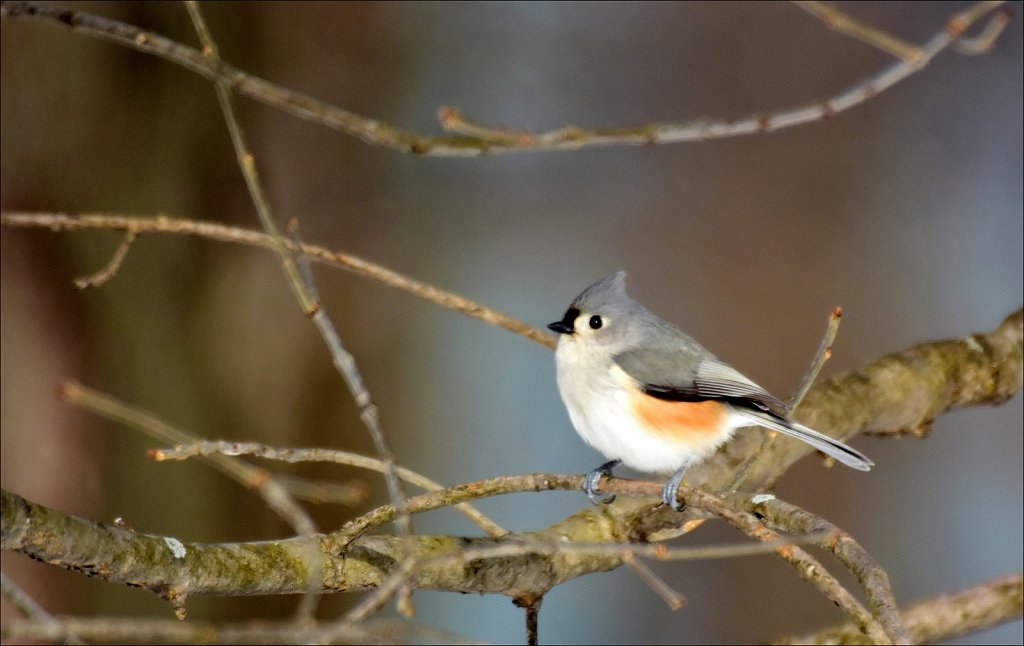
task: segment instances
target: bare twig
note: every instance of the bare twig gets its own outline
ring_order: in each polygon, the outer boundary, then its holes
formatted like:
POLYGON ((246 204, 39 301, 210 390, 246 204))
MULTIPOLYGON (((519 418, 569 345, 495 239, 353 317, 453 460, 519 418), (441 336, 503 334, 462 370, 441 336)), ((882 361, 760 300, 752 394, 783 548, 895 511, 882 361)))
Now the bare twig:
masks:
MULTIPOLYGON (((916 603, 903 611, 902 616, 914 643, 935 643, 946 642, 971 633, 991 628, 1010 621, 1019 620, 1024 616, 1024 576, 1019 572, 948 595, 943 595, 916 603)), ((847 623, 812 634, 784 638, 773 642, 777 644, 850 644, 863 643, 862 636, 855 626, 847 623)))
MULTIPOLYGON (((800 404, 814 383, 824 364, 830 359, 832 352, 832 346, 836 337, 842 314, 842 309, 836 306, 830 314, 827 328, 809 368, 805 373, 794 395, 789 401, 790 411, 795 410, 800 404)), ((745 459, 737 469, 730 481, 722 490, 728 492, 737 491, 742 484, 752 465, 757 460, 771 448, 778 434, 771 432, 755 452, 745 459)))
MULTIPOLYGON (((223 78, 216 78, 214 83, 221 108, 228 129, 239 166, 263 228, 270 237, 274 248, 280 258, 291 288, 306 316, 312 316, 319 308, 317 301, 307 290, 299 274, 298 268, 293 256, 293 251, 287 247, 281 235, 262 188, 255 165, 255 160, 249 151, 243 133, 236 117, 231 96, 232 87, 229 81, 223 78)), ((195 1, 185 1, 191 19, 203 45, 202 56, 215 68, 221 65, 217 48, 206 26, 198 5, 195 1)))
MULTIPOLYGON (((342 621, 346 623, 358 623, 364 621, 383 609, 394 595, 400 594, 402 589, 411 589, 410 579, 421 565, 420 561, 414 550, 405 552, 400 562, 376 588, 345 614, 342 621)), ((411 618, 411 606, 401 614, 411 618)), ((410 603, 400 596, 399 607, 403 603, 410 603)))
POLYGON ((367 644, 371 643, 390 644, 429 643, 477 644, 483 643, 452 632, 404 621, 388 620, 375 620, 357 625, 333 623, 314 625, 298 624, 294 621, 275 621, 263 618, 254 621, 235 623, 196 621, 182 622, 151 617, 134 618, 111 616, 87 617, 62 616, 57 619, 59 626, 53 626, 34 620, 6 619, 0 627, 0 635, 11 642, 60 640, 65 630, 74 631, 92 643, 243 644, 333 644, 340 643, 367 644))
POLYGON ((626 552, 623 556, 623 562, 632 571, 657 594, 668 606, 673 611, 681 609, 686 603, 686 598, 673 589, 647 565, 637 559, 633 552, 626 552))
POLYGON ((354 479, 344 482, 339 482, 278 474, 274 474, 274 478, 297 499, 319 504, 351 505, 365 503, 369 496, 369 488, 365 481, 354 479))
MULTIPOLYGON (((321 246, 285 240, 285 245, 291 251, 299 251, 314 261, 348 270, 424 300, 514 333, 550 349, 556 347, 552 335, 516 319, 459 295, 422 282, 351 254, 330 250, 321 246)), ((197 236, 201 238, 273 249, 273 239, 265 233, 213 223, 164 217, 142 218, 100 214, 73 216, 56 214, 4 212, 0 218, 5 226, 48 228, 55 231, 71 231, 83 229, 102 229, 197 236)))
POLYGON ((908 64, 915 65, 922 59, 922 53, 920 48, 905 42, 894 36, 855 19, 836 8, 823 2, 811 0, 793 0, 793 4, 817 17, 830 29, 840 32, 857 39, 890 54, 908 64))
MULTIPOLYGON (((219 454, 232 456, 239 455, 251 455, 256 457, 293 463, 300 462, 330 462, 358 467, 383 473, 386 467, 382 461, 362 455, 330 449, 298 449, 292 448, 278 449, 257 443, 209 442, 200 442, 184 445, 179 445, 172 449, 164 449, 152 451, 151 456, 158 461, 169 460, 181 460, 196 456, 205 456, 219 454)), ((492 537, 502 536, 508 532, 470 505, 461 503, 454 506, 492 537)), ((444 486, 414 471, 398 466, 397 475, 404 480, 427 491, 444 491, 444 486)))
MULTIPOLYGON (((114 398, 69 380, 62 386, 62 394, 65 401, 140 431, 162 443, 173 444, 193 444, 197 442, 197 438, 142 409, 128 405, 114 398)), ((203 457, 220 471, 246 487, 253 489, 267 502, 268 506, 300 534, 312 534, 317 530, 307 513, 296 503, 289 492, 271 475, 240 460, 221 454, 212 454, 203 457)))
POLYGON ((961 38, 955 43, 955 47, 958 52, 965 55, 982 55, 991 52, 994 48, 996 41, 1012 18, 1012 12, 1004 6, 985 26, 982 31, 972 38, 961 38))
POLYGON ((469 120, 457 109, 451 106, 443 106, 437 110, 437 118, 442 128, 446 131, 492 142, 505 142, 511 145, 530 145, 534 143, 536 135, 528 131, 490 126, 473 122, 469 120))
MULTIPOLYGON (((896 434, 925 430, 935 416, 953 407, 1000 404, 1020 390, 1024 377, 1021 370, 1022 311, 1017 310, 992 332, 966 336, 960 339, 927 343, 878 359, 860 370, 837 376, 812 387, 799 411, 797 420, 842 440, 862 432, 896 434)), ((36 213, 3 213, 0 219, 5 226, 49 228, 55 230, 106 229, 196 236, 215 240, 271 248, 273 243, 265 233, 208 223, 162 217, 136 218, 113 215, 72 216, 36 213)), ((358 258, 303 243, 302 251, 317 261, 345 268, 416 296, 512 332, 553 349, 554 345, 551 335, 454 294, 414 280, 358 258)), ((730 456, 715 457, 693 473, 703 472, 702 483, 713 473, 722 488, 735 474, 735 465, 751 454, 761 442, 753 433, 746 438, 736 437, 726 447, 730 456)), ((795 442, 773 447, 769 453, 787 453, 785 466, 811 450, 802 443, 795 442)), ((783 472, 772 464, 771 473, 764 472, 751 476, 761 488, 783 472)))
POLYGON ((4 0, 0 16, 42 20, 163 58, 211 80, 229 84, 237 92, 302 118, 345 132, 370 144, 419 155, 444 156, 478 156, 520 151, 571 150, 594 146, 669 144, 762 133, 818 121, 866 102, 926 66, 929 61, 957 40, 969 26, 998 7, 999 3, 979 2, 949 19, 945 27, 917 49, 920 54, 913 61, 903 60, 844 90, 828 99, 781 111, 754 114, 737 120, 701 119, 685 122, 590 130, 570 126, 542 133, 484 126, 463 118, 455 108, 441 108, 442 126, 473 134, 432 137, 409 131, 333 106, 251 75, 221 62, 211 61, 200 52, 175 41, 128 24, 87 13, 32 2, 4 0))
POLYGON ((125 234, 123 239, 108 264, 102 269, 93 275, 76 279, 73 284, 79 289, 83 289, 100 286, 108 281, 116 274, 128 252, 137 237, 137 233, 129 229, 125 234))
MULTIPOLYGON (((335 366, 343 378, 360 412, 360 417, 368 430, 385 467, 385 479, 389 495, 396 510, 395 526, 406 547, 409 560, 413 555, 411 518, 406 508, 406 496, 401 482, 396 473, 395 459, 380 421, 379 412, 361 375, 353 356, 345 349, 334 325, 321 305, 311 273, 303 276, 298 265, 280 233, 259 179, 253 155, 249 151, 234 109, 232 97, 233 83, 223 78, 216 78, 215 83, 218 98, 247 187, 264 229, 272 238, 290 286, 304 313, 312 319, 326 344, 335 366)), ((203 56, 216 67, 221 65, 218 50, 206 25, 198 4, 195 0, 186 0, 186 6, 203 46, 203 56)), ((400 609, 411 607, 408 598, 408 589, 403 583, 400 609)), ((396 580, 404 581, 408 574, 395 572, 396 580)), ((371 598, 385 590, 387 586, 380 586, 371 598)), ((352 620, 357 613, 353 611, 348 617, 352 620)))
POLYGON ((513 599, 513 604, 524 609, 525 617, 527 644, 530 646, 536 646, 539 642, 538 631, 539 633, 539 611, 543 601, 543 595, 525 595, 513 599))
POLYGON ((869 553, 848 534, 826 520, 794 505, 774 497, 734 496, 730 500, 763 518, 772 526, 780 530, 802 534, 824 534, 829 536, 818 544, 831 553, 841 563, 857 577, 864 591, 872 613, 895 644, 910 644, 914 642, 898 611, 898 607, 886 572, 869 553))
MULTIPOLYGON (((608 543, 594 543, 547 539, 532 535, 525 538, 518 535, 507 541, 461 551, 456 555, 437 556, 430 559, 447 558, 456 558, 463 561, 530 555, 552 556, 557 555, 613 557, 624 563, 630 560, 646 568, 637 558, 645 558, 658 561, 684 561, 728 559, 752 556, 763 556, 794 545, 816 544, 829 538, 830 534, 817 533, 797 536, 780 536, 775 539, 749 543, 733 543, 704 546, 669 547, 662 543, 655 544, 614 542, 608 543)), ((664 600, 673 610, 685 603, 686 599, 669 589, 657 591, 660 597, 665 592, 664 600)), ((665 585, 659 581, 654 585, 665 585)))
MULTIPOLYGON (((804 550, 795 546, 783 546, 774 551, 793 567, 801 578, 808 582, 845 612, 858 627, 876 643, 881 644, 891 643, 892 639, 875 617, 865 609, 861 603, 826 570, 822 564, 804 550)), ((749 536, 758 540, 779 540, 779 535, 767 527, 752 514, 742 510, 713 495, 698 489, 689 489, 682 494, 688 504, 695 504, 723 518, 749 536)))
POLYGON ((816 381, 822 367, 831 358, 833 345, 841 322, 842 308, 836 306, 830 314, 826 331, 820 343, 817 351, 810 365, 789 404, 792 410, 797 409, 809 390, 816 381))
POLYGON ((53 640, 68 644, 78 644, 82 643, 74 632, 48 612, 9 577, 4 573, 0 572, 0 589, 4 598, 12 604, 30 620, 37 623, 45 629, 53 633, 53 640))
MULTIPOLYGON (((923 343, 869 362, 859 369, 831 377, 814 385, 793 417, 797 421, 841 440, 863 433, 876 433, 888 430, 905 433, 927 428, 935 418, 952 409, 968 406, 1001 404, 1010 399, 1024 385, 1024 311, 1016 310, 991 331, 953 339, 923 343)), ((689 473, 690 484, 718 490, 727 485, 734 475, 735 467, 764 443, 756 433, 734 438, 715 456, 689 473)), ((799 442, 777 442, 749 469, 744 486, 754 491, 771 487, 792 463, 814 450, 799 442)))
MULTIPOLYGON (((265 471, 251 466, 240 460, 224 455, 203 456, 219 470, 248 488, 254 489, 264 500, 270 509, 292 526, 298 535, 310 539, 318 532, 311 518, 295 500, 288 489, 265 471)), ((65 400, 108 418, 139 430, 160 441, 180 444, 197 442, 197 438, 167 423, 148 412, 131 406, 74 382, 65 382, 61 391, 65 400)), ((186 595, 172 593, 173 589, 169 587, 167 593, 162 596, 171 602, 179 619, 184 619, 186 595)), ((298 604, 298 611, 308 616, 313 616, 313 597, 308 595, 298 604)), ((316 547, 315 541, 307 540, 307 550, 311 565, 316 564, 320 554, 316 547)))

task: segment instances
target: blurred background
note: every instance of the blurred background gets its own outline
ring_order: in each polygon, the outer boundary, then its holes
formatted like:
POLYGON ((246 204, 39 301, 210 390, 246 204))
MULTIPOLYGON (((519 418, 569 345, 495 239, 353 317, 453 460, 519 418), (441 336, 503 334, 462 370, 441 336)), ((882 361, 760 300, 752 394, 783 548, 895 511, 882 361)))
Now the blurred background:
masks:
MULTIPOLYGON (((771 134, 681 145, 510 154, 480 159, 421 159, 379 148, 241 98, 237 105, 273 205, 281 217, 299 217, 304 239, 355 254, 479 301, 538 326, 559 318, 570 299, 593 281, 626 268, 632 294, 770 390, 786 397, 800 381, 835 304, 846 311, 826 377, 913 344, 993 329, 1022 303, 1022 6, 1010 3, 1016 17, 989 56, 969 57, 949 51, 893 90, 835 118, 771 134)), ((291 533, 256 496, 198 462, 154 464, 144 454, 155 442, 60 402, 58 386, 69 378, 133 403, 203 437, 375 452, 319 336, 297 307, 273 253, 196 239, 148 235, 134 245, 118 275, 102 288, 76 292, 71 281, 105 266, 122 236, 111 232, 55 233, 2 229, 2 484, 33 501, 106 522, 120 516, 134 529, 198 542, 274 539, 291 533)), ((738 117, 828 97, 890 64, 889 56, 840 34, 790 4, 330 3, 203 4, 224 59, 258 76, 400 127, 436 134, 436 109, 448 104, 485 123, 540 130, 738 117)), ((209 82, 170 63, 43 23, 3 19, 0 71, 3 210, 179 216, 259 229, 209 82)), ((400 462, 446 485, 526 472, 584 473, 603 459, 576 437, 556 391, 552 353, 528 341, 340 270, 315 270, 324 303, 361 368, 400 462)), ((1022 407, 1020 395, 1003 406, 942 415, 928 439, 854 439, 879 466, 868 475, 804 459, 778 486, 777 494, 831 520, 855 536, 887 570, 901 604, 956 590, 1022 569, 1022 407)), ((652 564, 690 603, 674 614, 626 568, 573 581, 547 595, 540 617, 541 642, 745 643, 824 627, 841 619, 840 612, 771 556, 723 561, 652 564)), ((172 615, 168 606, 146 592, 109 585, 4 553, 3 569, 54 613, 172 615)), ((524 640, 523 613, 506 598, 416 592, 417 621, 497 643, 524 640)), ((838 3, 857 17, 917 44, 929 39, 963 3, 838 3)), ((567 492, 509 496, 480 502, 480 507, 511 530, 540 529, 589 504, 582 494, 567 492)), ((74 6, 197 45, 185 11, 178 3, 83 3, 74 6)), ((311 506, 320 529, 329 530, 386 498, 382 478, 349 468, 268 465, 285 473, 367 483, 372 501, 353 507, 311 506)), ((298 599, 189 599, 189 618, 283 617, 298 599)), ((480 535, 461 515, 446 511, 415 517, 418 532, 480 535)), ((735 531, 711 523, 682 541, 693 546, 738 539, 735 531)), ((1020 621, 958 643, 1021 642, 1020 621)), ((338 594, 323 600, 321 616, 336 617, 358 597, 338 594)))

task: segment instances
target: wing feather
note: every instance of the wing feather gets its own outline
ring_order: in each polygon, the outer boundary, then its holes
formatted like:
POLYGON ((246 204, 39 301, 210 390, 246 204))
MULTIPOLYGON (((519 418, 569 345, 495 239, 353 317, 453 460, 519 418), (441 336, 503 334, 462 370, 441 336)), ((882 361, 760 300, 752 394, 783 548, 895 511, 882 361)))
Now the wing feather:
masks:
POLYGON ((649 394, 658 398, 675 401, 702 401, 710 399, 721 399, 733 404, 751 406, 783 417, 790 407, 763 388, 720 360, 700 349, 704 356, 696 362, 694 355, 699 354, 691 348, 683 347, 679 351, 668 353, 657 353, 647 350, 628 351, 615 356, 615 362, 649 394))

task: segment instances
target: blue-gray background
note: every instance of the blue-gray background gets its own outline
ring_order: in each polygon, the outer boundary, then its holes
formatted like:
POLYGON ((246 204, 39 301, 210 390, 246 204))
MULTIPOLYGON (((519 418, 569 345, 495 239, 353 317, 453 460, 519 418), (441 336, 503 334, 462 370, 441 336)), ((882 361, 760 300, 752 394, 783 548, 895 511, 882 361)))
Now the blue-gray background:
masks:
MULTIPOLYGON (((301 219, 305 239, 356 254, 486 303, 538 326, 558 318, 570 298, 593 280, 626 268, 633 294, 765 386, 786 396, 800 379, 834 305, 846 311, 827 376, 915 343, 992 329, 1022 302, 1022 37, 1019 17, 987 57, 944 53, 917 75, 859 108, 818 123, 766 135, 682 145, 518 154, 482 159, 423 159, 377 148, 241 98, 238 104, 274 208, 301 219)), ((203 541, 271 539, 288 533, 255 496, 198 463, 154 464, 144 457, 152 442, 57 402, 57 386, 70 377, 134 403, 207 437, 374 451, 319 337, 295 305, 272 253, 192 239, 147 236, 136 244, 117 277, 102 289, 74 293, 69 280, 104 266, 120 236, 2 230, 2 485, 43 504, 106 521, 120 515, 137 530, 203 541)), ((823 99, 891 63, 890 57, 828 29, 790 4, 231 4, 205 6, 223 57, 245 70, 343 107, 410 129, 436 133, 435 110, 448 103, 487 123, 537 129, 610 126, 743 115, 823 99)), ((2 20, 2 208, 181 216, 258 227, 209 83, 171 64, 45 24, 2 20)), ((552 353, 517 337, 337 270, 316 271, 326 305, 362 369, 401 463, 446 484, 523 472, 583 472, 602 459, 575 436, 555 390, 552 353)), ((834 521, 856 537, 886 567, 901 603, 956 590, 1022 568, 1022 408, 1019 396, 1006 405, 942 415, 928 439, 855 439, 879 466, 869 476, 806 459, 779 484, 778 494, 834 521)), ((544 642, 727 642, 761 640, 831 625, 841 614, 775 558, 653 565, 690 603, 675 614, 627 570, 587 577, 552 590, 543 604, 540 636, 544 642)), ((107 585, 4 554, 4 569, 56 612, 171 613, 145 592, 107 585)), ((506 598, 418 592, 416 620, 491 641, 521 641, 523 616, 506 598)), ((912 42, 925 42, 962 3, 844 3, 839 6, 912 42)), ((509 529, 541 528, 588 504, 580 493, 513 495, 479 505, 509 529)), ((89 3, 78 6, 195 44, 185 12, 179 4, 89 3)), ((190 600, 190 617, 284 616, 294 599, 190 600)), ((448 511, 415 518, 420 532, 477 533, 464 519, 448 511)), ((315 477, 364 478, 383 501, 381 479, 352 469, 289 468, 315 477)), ((1022 641, 1020 621, 963 642, 1022 641)), ((684 544, 737 540, 734 530, 708 525, 684 544)), ((333 528, 359 509, 314 508, 320 527, 333 528)), ((323 616, 337 616, 353 597, 325 599, 323 616)))

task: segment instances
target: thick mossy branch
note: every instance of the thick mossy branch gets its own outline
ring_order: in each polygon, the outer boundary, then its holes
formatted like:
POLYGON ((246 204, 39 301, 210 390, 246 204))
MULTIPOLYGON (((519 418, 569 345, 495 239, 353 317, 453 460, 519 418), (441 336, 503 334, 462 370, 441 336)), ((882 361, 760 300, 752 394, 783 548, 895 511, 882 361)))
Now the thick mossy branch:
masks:
MULTIPOLYGON (((366 536, 363 530, 389 521, 394 510, 384 505, 332 535, 318 537, 321 563, 310 563, 310 546, 299 539, 238 544, 206 545, 135 533, 57 512, 4 491, 2 513, 2 548, 23 553, 44 562, 128 585, 144 587, 173 600, 187 594, 270 594, 307 592, 307 572, 322 592, 372 588, 386 578, 400 557, 400 540, 391 536, 366 536)), ((1003 402, 1022 387, 1022 311, 1017 311, 992 333, 920 345, 872 362, 859 371, 835 377, 811 390, 797 417, 837 437, 846 438, 863 431, 915 429, 951 407, 1003 402)), ((411 577, 414 587, 518 596, 544 593, 555 585, 590 572, 611 570, 622 563, 619 555, 526 548, 494 554, 495 546, 522 546, 523 542, 600 543, 647 540, 658 531, 679 526, 679 514, 656 506, 657 484, 610 479, 601 484, 609 492, 644 494, 652 498, 621 496, 617 504, 589 507, 544 530, 532 533, 514 533, 497 539, 438 536, 416 536, 416 550, 422 566, 411 577)), ((494 479, 410 498, 408 507, 414 513, 481 497, 512 492, 577 489, 581 478, 541 475, 494 479)), ((807 450, 798 442, 777 442, 753 467, 748 485, 767 487, 807 450)), ((707 485, 728 481, 730 464, 740 463, 763 437, 752 433, 731 443, 728 449, 693 474, 707 485)))
POLYGON ((226 594, 225 586, 231 586, 231 595, 267 594, 285 591, 301 592, 305 590, 307 571, 311 566, 309 544, 296 539, 286 541, 203 545, 194 543, 184 543, 173 538, 147 535, 66 514, 28 501, 14 494, 2 491, 2 549, 20 552, 40 561, 114 582, 148 589, 164 597, 173 599, 183 594, 226 594))
MULTIPOLYGON (((401 541, 394 536, 364 535, 348 543, 345 553, 337 552, 337 540, 317 535, 319 564, 311 564, 308 539, 221 544, 184 543, 172 538, 145 535, 73 516, 30 502, 10 492, 2 491, 2 549, 21 553, 43 562, 129 586, 145 588, 173 601, 191 594, 238 595, 308 593, 306 573, 320 569, 315 589, 326 592, 366 589, 379 585, 391 572, 401 556, 401 541)), ((496 593, 519 596, 541 593, 562 582, 590 572, 613 569, 619 562, 618 557, 564 553, 553 550, 540 554, 514 545, 531 540, 557 545, 559 525, 545 532, 516 534, 510 539, 414 536, 416 555, 423 564, 411 577, 415 587, 463 592, 496 593), (508 544, 514 547, 497 556, 486 556, 495 547, 508 544)), ((570 540, 594 543, 609 539, 597 523, 589 527, 579 524, 570 540)))

